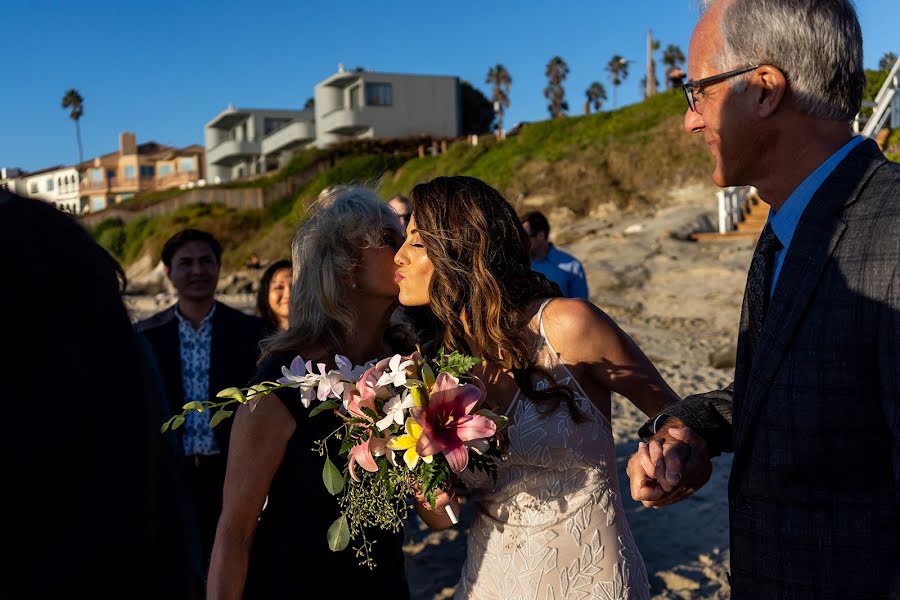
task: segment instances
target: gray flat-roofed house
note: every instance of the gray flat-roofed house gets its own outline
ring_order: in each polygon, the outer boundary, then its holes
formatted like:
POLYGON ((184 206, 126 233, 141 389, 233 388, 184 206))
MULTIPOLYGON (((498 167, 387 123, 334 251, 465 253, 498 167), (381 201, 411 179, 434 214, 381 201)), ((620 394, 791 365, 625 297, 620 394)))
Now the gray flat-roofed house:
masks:
POLYGON ((280 167, 284 158, 293 150, 316 140, 313 110, 250 109, 238 108, 230 105, 205 125, 205 141, 208 179, 212 182, 225 181, 268 172, 280 167))
POLYGON ((400 137, 419 135, 452 138, 461 134, 461 107, 458 77, 383 73, 367 71, 339 71, 315 85, 316 146, 324 147, 334 143, 354 139, 400 137))

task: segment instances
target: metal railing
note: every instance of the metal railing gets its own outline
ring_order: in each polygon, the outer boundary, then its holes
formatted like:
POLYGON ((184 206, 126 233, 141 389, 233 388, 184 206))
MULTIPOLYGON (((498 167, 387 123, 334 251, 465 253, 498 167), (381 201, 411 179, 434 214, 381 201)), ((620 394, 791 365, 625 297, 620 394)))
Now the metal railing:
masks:
POLYGON ((855 118, 853 124, 854 132, 870 138, 874 137, 885 125, 889 117, 894 128, 900 127, 900 58, 898 58, 889 73, 884 83, 872 103, 873 113, 866 121, 861 132, 860 125, 861 119, 859 113, 855 118))

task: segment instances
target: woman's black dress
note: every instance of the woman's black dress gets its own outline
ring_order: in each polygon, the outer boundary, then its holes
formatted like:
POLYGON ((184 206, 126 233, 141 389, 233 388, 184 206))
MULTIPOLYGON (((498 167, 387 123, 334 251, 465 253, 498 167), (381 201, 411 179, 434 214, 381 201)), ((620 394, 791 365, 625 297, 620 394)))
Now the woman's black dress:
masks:
MULTIPOLYGON (((249 599, 352 598, 359 597, 404 600, 409 598, 402 549, 403 533, 393 534, 379 530, 367 534, 368 538, 375 538, 373 555, 377 565, 374 571, 360 565, 352 546, 340 552, 332 552, 327 545, 325 532, 339 515, 337 499, 328 493, 322 481, 323 457, 313 450, 314 442, 323 438, 339 424, 330 414, 320 414, 311 418, 300 402, 298 390, 284 389, 273 393, 282 401, 296 421, 297 428, 288 443, 283 461, 273 479, 268 496, 268 504, 261 516, 251 552, 244 598, 249 599)), ((263 364, 253 382, 274 381, 281 376, 281 365, 289 365, 294 356, 275 355, 263 364)), ((332 451, 332 461, 339 457, 332 451)))

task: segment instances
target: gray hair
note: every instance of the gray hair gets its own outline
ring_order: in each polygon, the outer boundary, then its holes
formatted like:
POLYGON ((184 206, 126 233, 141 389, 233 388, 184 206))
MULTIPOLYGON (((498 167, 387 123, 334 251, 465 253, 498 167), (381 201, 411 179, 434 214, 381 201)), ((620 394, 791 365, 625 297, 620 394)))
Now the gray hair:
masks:
MULTIPOLYGON (((851 121, 859 111, 866 83, 863 61, 862 32, 852 0, 728 0, 720 20, 724 46, 718 62, 722 71, 758 64, 768 64, 778 67, 784 74, 799 109, 813 117, 826 120, 851 121)), ((745 90, 750 76, 737 77, 729 83, 738 92, 745 90)), ((704 9, 713 6, 719 0, 703 0, 704 9)))
POLYGON ((347 301, 352 293, 352 277, 364 249, 385 246, 385 230, 403 232, 399 219, 392 209, 371 190, 360 186, 340 186, 324 191, 310 207, 308 220, 299 227, 292 241, 292 263, 293 267, 288 330, 274 335, 263 342, 261 361, 276 353, 317 346, 330 353, 338 351, 357 329, 358 316, 347 301))

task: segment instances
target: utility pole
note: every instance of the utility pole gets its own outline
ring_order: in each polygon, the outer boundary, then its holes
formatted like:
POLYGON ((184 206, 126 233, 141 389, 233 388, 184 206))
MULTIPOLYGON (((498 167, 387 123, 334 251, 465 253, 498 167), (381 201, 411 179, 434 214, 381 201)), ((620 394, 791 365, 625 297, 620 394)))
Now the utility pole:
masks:
POLYGON ((649 98, 657 93, 657 84, 655 70, 655 62, 653 57, 654 45, 652 34, 652 30, 648 30, 647 39, 647 71, 646 78, 645 97, 649 98))

